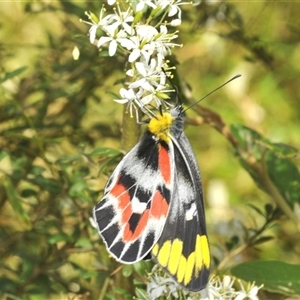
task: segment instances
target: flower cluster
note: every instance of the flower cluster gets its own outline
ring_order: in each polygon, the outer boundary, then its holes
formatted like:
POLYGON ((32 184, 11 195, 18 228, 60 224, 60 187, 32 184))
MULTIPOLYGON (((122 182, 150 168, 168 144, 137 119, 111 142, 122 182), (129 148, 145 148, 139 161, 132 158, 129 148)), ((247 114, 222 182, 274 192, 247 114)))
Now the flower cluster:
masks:
POLYGON ((216 276, 211 277, 209 282, 206 288, 197 293, 189 292, 183 289, 170 277, 164 273, 161 273, 159 268, 155 266, 152 274, 150 277, 150 281, 147 287, 148 298, 152 300, 159 299, 164 298, 162 299, 176 298, 192 300, 214 300, 218 299, 235 300, 259 300, 257 293, 262 286, 258 287, 254 283, 248 284, 246 288, 244 286, 240 281, 237 281, 239 288, 233 287, 236 286, 235 279, 228 276, 224 276, 222 280, 216 276))
POLYGON ((151 103, 158 108, 165 100, 169 98, 168 94, 172 91, 168 87, 166 76, 167 77, 171 68, 168 64, 166 57, 171 54, 171 49, 176 46, 181 46, 173 42, 177 37, 177 31, 169 32, 169 28, 180 25, 181 21, 181 12, 180 5, 187 4, 179 0, 145 0, 119 3, 114 0, 108 0, 108 5, 114 5, 112 14, 106 14, 106 10, 103 5, 98 18, 94 13, 86 13, 90 21, 83 21, 91 26, 89 32, 90 42, 97 45, 98 48, 104 49, 108 49, 109 56, 120 55, 126 55, 130 68, 126 71, 127 79, 126 86, 120 89, 121 98, 114 101, 128 105, 132 117, 133 109, 141 109, 145 111, 146 106, 151 103), (121 8, 121 4, 127 6, 125 9, 121 8))

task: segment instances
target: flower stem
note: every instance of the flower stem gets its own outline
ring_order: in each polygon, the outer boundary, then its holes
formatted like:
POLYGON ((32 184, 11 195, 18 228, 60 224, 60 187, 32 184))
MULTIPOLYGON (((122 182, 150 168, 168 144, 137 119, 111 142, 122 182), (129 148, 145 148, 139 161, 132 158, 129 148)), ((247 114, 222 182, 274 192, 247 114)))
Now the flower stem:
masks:
POLYGON ((132 114, 134 115, 132 116, 129 114, 126 106, 124 106, 123 111, 123 116, 122 137, 122 142, 121 140, 122 149, 127 152, 132 149, 135 144, 136 144, 140 137, 140 125, 136 123, 138 122, 135 120, 139 119, 137 115, 137 110, 133 110, 132 114))

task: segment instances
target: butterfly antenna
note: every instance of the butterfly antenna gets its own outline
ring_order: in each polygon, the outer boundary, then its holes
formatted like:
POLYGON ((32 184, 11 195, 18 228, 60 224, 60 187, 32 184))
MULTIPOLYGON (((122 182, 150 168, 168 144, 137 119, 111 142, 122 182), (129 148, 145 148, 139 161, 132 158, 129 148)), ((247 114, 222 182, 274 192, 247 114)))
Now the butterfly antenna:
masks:
POLYGON ((239 74, 238 74, 234 76, 230 79, 221 85, 210 92, 203 97, 199 100, 194 103, 184 110, 185 111, 189 109, 197 104, 201 101, 208 97, 210 95, 218 90, 232 81, 242 76, 239 74))

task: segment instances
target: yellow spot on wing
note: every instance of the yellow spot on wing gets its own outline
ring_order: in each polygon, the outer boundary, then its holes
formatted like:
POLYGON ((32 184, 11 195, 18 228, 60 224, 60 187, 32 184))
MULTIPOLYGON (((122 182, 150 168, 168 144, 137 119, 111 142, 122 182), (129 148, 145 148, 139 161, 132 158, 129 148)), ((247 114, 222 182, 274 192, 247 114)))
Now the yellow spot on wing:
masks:
POLYGON ((195 267, 195 252, 192 252, 188 257, 186 267, 184 279, 184 284, 186 285, 192 280, 194 267, 195 267))
POLYGON ((169 259, 171 247, 171 242, 172 241, 168 240, 162 246, 157 256, 157 259, 160 264, 164 267, 166 267, 169 259))
POLYGON ((186 259, 183 255, 180 257, 179 264, 177 274, 177 279, 179 283, 182 283, 185 275, 186 265, 186 259))
POLYGON ((181 240, 177 239, 175 239, 172 244, 169 261, 168 264, 168 268, 169 272, 173 275, 176 273, 181 255, 182 255, 183 243, 181 240))
POLYGON ((201 239, 201 243, 203 259, 203 262, 206 268, 209 269, 210 265, 210 254, 208 242, 207 237, 206 235, 202 235, 200 239, 201 239))
POLYGON ((196 274, 200 272, 200 270, 204 267, 208 269, 209 269, 210 265, 210 254, 209 250, 208 241, 206 235, 201 235, 203 236, 197 235, 196 243, 196 247, 195 251, 197 255, 196 258, 195 262, 196 274))
POLYGON ((157 255, 159 248, 158 244, 155 244, 153 248, 152 249, 152 253, 154 256, 158 256, 157 255))
POLYGON ((203 265, 203 252, 201 240, 201 236, 199 235, 197 235, 196 242, 196 247, 195 251, 197 254, 196 260, 195 263, 196 274, 199 273, 203 265))
POLYGON ((194 251, 189 254, 187 258, 182 254, 183 246, 183 241, 177 238, 172 241, 170 240, 165 241, 159 249, 159 244, 155 245, 152 250, 152 254, 156 256, 158 263, 169 271, 171 275, 175 276, 178 282, 186 286, 195 278, 199 277, 202 269, 209 269, 210 265, 210 255, 208 241, 206 235, 196 235, 196 242, 194 251))

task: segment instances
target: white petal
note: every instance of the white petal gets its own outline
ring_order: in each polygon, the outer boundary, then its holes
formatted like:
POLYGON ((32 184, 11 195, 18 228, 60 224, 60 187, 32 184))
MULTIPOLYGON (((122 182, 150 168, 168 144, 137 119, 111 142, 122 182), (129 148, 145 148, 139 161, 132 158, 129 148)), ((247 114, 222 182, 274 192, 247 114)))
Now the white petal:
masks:
POLYGON ((129 69, 126 73, 127 76, 133 77, 134 75, 134 70, 133 69, 129 69))
POLYGON ((120 41, 121 46, 127 49, 127 50, 131 50, 131 49, 135 48, 136 45, 135 44, 132 40, 125 38, 120 41))
POLYGON ((102 36, 102 38, 101 36, 97 44, 97 45, 99 48, 104 44, 112 40, 111 39, 110 37, 106 37, 102 36))
POLYGON ((259 288, 257 286, 253 286, 255 287, 252 287, 249 293, 249 296, 256 296, 258 292, 259 288))
POLYGON ((143 9, 145 5, 145 3, 143 1, 139 1, 137 5, 136 6, 136 12, 143 10, 143 9))
POLYGON ((123 22, 122 24, 124 28, 124 29, 128 34, 133 35, 134 34, 134 30, 131 26, 126 23, 123 22))
POLYGON ((117 44, 116 40, 112 40, 109 46, 109 56, 113 56, 116 52, 117 48, 117 44))
POLYGON ((140 62, 136 62, 135 65, 137 70, 142 76, 146 77, 147 75, 147 73, 144 63, 140 62))
POLYGON ((93 44, 95 40, 96 36, 96 33, 98 26, 92 26, 89 31, 90 43, 91 43, 93 44))
POLYGON ((160 33, 167 34, 168 32, 168 30, 166 26, 165 25, 161 25, 160 28, 160 33))
POLYGON ((145 61, 149 61, 150 58, 152 53, 151 53, 147 51, 142 51, 142 53, 141 53, 145 60, 145 61))
POLYGON ((171 17, 173 16, 177 13, 179 9, 176 5, 172 5, 170 10, 169 11, 168 16, 171 17))
POLYGON ((175 27, 180 25, 181 23, 181 19, 175 19, 171 21, 170 25, 175 27))
POLYGON ((158 32, 153 26, 147 25, 141 25, 137 27, 136 31, 138 35, 144 38, 151 40, 158 32))
POLYGON ((128 60, 129 62, 133 62, 138 59, 139 56, 140 58, 141 52, 139 49, 134 49, 129 56, 128 60))
POLYGON ((114 99, 114 101, 121 104, 125 104, 126 103, 130 101, 127 99, 114 99))
POLYGON ((150 62, 150 68, 154 71, 155 71, 157 64, 155 59, 153 57, 150 62))
POLYGON ((121 88, 119 92, 122 97, 125 98, 126 96, 127 90, 125 88, 121 88))
POLYGON ((246 298, 248 296, 243 293, 241 293, 239 294, 238 295, 234 300, 242 300, 246 298))
POLYGON ((153 99, 153 94, 150 94, 144 97, 140 100, 141 104, 144 106, 150 103, 153 99))

